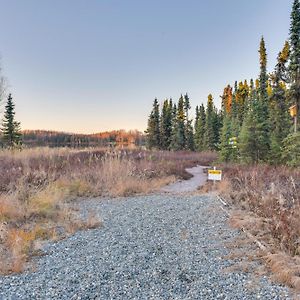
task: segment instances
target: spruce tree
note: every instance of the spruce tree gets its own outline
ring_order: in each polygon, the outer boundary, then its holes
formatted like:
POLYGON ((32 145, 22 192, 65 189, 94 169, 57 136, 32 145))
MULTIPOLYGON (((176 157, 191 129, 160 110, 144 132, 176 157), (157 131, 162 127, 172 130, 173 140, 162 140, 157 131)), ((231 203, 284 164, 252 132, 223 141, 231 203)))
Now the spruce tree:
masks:
POLYGON ((161 111, 160 130, 160 145, 161 149, 166 150, 170 148, 171 141, 172 125, 172 101, 166 100, 165 100, 163 104, 162 113, 161 111))
POLYGON ((196 129, 197 128, 200 116, 199 111, 199 107, 197 104, 195 111, 195 119, 194 128, 196 129))
POLYGON ((235 81, 234 88, 234 90, 232 98, 231 113, 231 117, 234 118, 238 118, 238 88, 237 81, 235 81))
POLYGON ((197 150, 197 146, 199 143, 199 137, 197 135, 197 129, 199 125, 200 116, 200 112, 199 107, 197 104, 195 111, 195 115, 194 132, 194 138, 195 150, 197 150))
POLYGON ((218 110, 215 106, 214 109, 214 121, 213 125, 214 131, 214 140, 215 150, 218 150, 219 145, 220 141, 220 134, 223 122, 223 120, 224 116, 222 111, 218 111, 218 110))
POLYGON ((269 100, 267 92, 268 77, 266 69, 267 65, 267 56, 264 39, 262 37, 259 50, 260 58, 260 73, 259 82, 257 88, 257 93, 251 92, 251 98, 255 95, 255 98, 250 100, 248 111, 243 121, 239 140, 240 152, 242 160, 249 163, 256 163, 262 161, 266 161, 268 157, 270 145, 270 135, 269 112, 269 100))
POLYGON ((147 147, 150 149, 154 148, 159 149, 160 147, 160 117, 158 100, 156 99, 155 99, 153 104, 153 108, 149 117, 148 122, 148 126, 146 131, 147 147))
POLYGON ((268 86, 267 63, 267 55, 265 43, 263 36, 261 39, 259 53, 260 61, 260 65, 259 86, 259 97, 260 101, 264 104, 264 109, 266 109, 262 112, 267 120, 268 117, 268 94, 267 90, 268 86))
POLYGON ((184 101, 185 117, 185 137, 186 143, 185 148, 188 150, 194 151, 194 136, 192 122, 193 121, 189 120, 189 111, 191 107, 190 104, 190 100, 187 93, 186 93, 184 97, 184 101))
POLYGON ((249 103, 255 98, 255 87, 253 78, 250 79, 249 94, 249 100, 247 104, 246 111, 249 107, 249 103))
POLYGON ((11 94, 9 94, 6 105, 5 106, 4 119, 3 121, 1 130, 2 134, 2 138, 5 146, 12 148, 20 145, 21 143, 21 136, 20 123, 15 120, 15 105, 12 98, 11 94))
POLYGON ((216 143, 215 145, 216 139, 216 135, 215 137, 216 132, 216 128, 215 123, 216 122, 215 109, 212 96, 211 93, 208 97, 206 112, 205 128, 204 141, 204 145, 205 150, 215 150, 216 148, 216 143))
POLYGON ((299 79, 300 65, 300 5, 299 0, 294 0, 291 15, 290 36, 290 44, 291 48, 290 61, 289 69, 292 83, 296 83, 299 79))
POLYGON ((201 105, 198 109, 198 118, 196 123, 195 124, 195 137, 194 135, 195 143, 195 148, 197 151, 201 151, 205 150, 205 143, 204 139, 205 131, 205 123, 206 119, 205 108, 203 104, 201 104, 201 105))
POLYGON ((288 59, 288 44, 286 43, 283 50, 279 54, 277 58, 278 62, 275 68, 275 71, 272 76, 273 85, 272 88, 272 93, 270 99, 271 104, 270 109, 271 141, 270 148, 270 162, 275 164, 281 162, 281 153, 283 140, 287 137, 291 125, 290 123, 286 98, 286 92, 281 83, 286 77, 286 69, 285 65, 288 59))
MULTIPOLYGON (((189 118, 189 111, 191 108, 190 104, 190 100, 187 93, 186 93, 184 97, 184 103, 185 117, 187 121, 189 118)), ((182 98, 182 95, 181 96, 182 98)))
POLYGON ((174 121, 174 115, 176 118, 176 106, 173 102, 172 98, 170 98, 169 103, 169 112, 170 124, 169 143, 168 150, 171 150, 172 144, 173 125, 174 121))
POLYGON ((186 122, 185 106, 184 97, 181 95, 178 102, 177 109, 176 123, 175 136, 174 144, 175 150, 184 150, 186 147, 186 127, 185 120, 186 122))
POLYGON ((290 48, 291 50, 290 57, 289 74, 291 86, 290 89, 290 105, 297 105, 298 113, 298 120, 300 117, 300 5, 299 0, 294 0, 291 15, 290 38, 290 48))
POLYGON ((172 114, 171 125, 172 123, 171 130, 171 137, 170 150, 176 150, 177 146, 177 137, 176 139, 177 133, 177 107, 175 103, 174 104, 172 108, 172 114))
POLYGON ((254 105, 255 119, 257 123, 257 139, 259 142, 258 146, 259 156, 259 160, 266 160, 267 158, 270 146, 270 135, 269 112, 269 99, 267 91, 268 82, 267 67, 267 55, 264 38, 262 37, 259 50, 260 58, 260 68, 259 85, 259 89, 258 93, 259 101, 254 105))
POLYGON ((248 111, 244 119, 240 134, 239 141, 239 145, 241 157, 242 161, 248 163, 253 163, 258 162, 259 158, 259 154, 257 146, 257 130, 255 117, 256 115, 256 107, 259 101, 255 100, 255 102, 252 102, 251 106, 248 111))
POLYGON ((268 153, 268 149, 266 146, 266 140, 265 140, 263 123, 261 115, 261 102, 256 98, 251 104, 246 115, 244 119, 239 138, 239 147, 242 161, 249 163, 256 163, 266 160, 266 154, 268 153))
POLYGON ((186 149, 192 151, 196 150, 195 149, 194 137, 194 133, 192 124, 192 120, 187 120, 186 123, 186 149))

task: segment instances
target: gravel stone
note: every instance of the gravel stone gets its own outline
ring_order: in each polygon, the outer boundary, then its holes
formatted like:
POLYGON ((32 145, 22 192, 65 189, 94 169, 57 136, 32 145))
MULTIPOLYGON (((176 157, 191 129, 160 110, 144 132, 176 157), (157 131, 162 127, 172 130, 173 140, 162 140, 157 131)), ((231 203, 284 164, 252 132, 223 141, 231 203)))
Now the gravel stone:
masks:
POLYGON ((232 240, 241 233, 228 227, 227 219, 218 202, 212 195, 197 196, 157 194, 122 199, 95 199, 82 201, 80 205, 83 214, 90 210, 98 214, 103 221, 103 226, 96 229, 78 232, 65 240, 47 244, 44 248, 45 255, 35 261, 36 271, 16 275, 0 276, 0 299, 146 299, 248 299, 291 299, 287 289, 273 283, 264 275, 256 288, 249 288, 251 274, 240 272, 227 273, 222 270, 234 262, 223 258, 229 252, 224 243, 232 240))

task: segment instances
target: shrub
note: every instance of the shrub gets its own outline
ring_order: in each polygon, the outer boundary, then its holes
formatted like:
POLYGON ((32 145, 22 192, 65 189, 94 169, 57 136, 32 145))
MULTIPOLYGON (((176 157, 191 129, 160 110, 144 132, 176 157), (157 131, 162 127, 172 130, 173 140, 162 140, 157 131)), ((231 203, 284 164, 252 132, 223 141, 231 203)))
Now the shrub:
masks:
POLYGON ((224 178, 226 189, 223 189, 222 193, 232 204, 241 209, 247 211, 252 212, 257 216, 262 218, 265 229, 272 236, 274 245, 279 249, 293 255, 300 255, 300 243, 299 239, 300 233, 300 168, 276 167, 265 165, 250 166, 230 165, 223 166, 224 172, 224 178))

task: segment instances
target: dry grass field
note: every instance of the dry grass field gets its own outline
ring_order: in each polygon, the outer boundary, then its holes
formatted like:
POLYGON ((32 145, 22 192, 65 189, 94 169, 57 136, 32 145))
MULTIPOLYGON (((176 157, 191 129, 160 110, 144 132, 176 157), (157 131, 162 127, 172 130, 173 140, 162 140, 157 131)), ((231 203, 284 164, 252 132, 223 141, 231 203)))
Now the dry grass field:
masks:
POLYGON ((219 188, 221 193, 226 199, 236 210, 233 214, 231 220, 231 225, 237 228, 243 228, 250 232, 255 238, 267 246, 267 251, 264 257, 269 267, 273 272, 276 279, 283 283, 300 290, 300 203, 300 168, 290 168, 282 166, 276 167, 265 165, 250 166, 236 165, 223 165, 224 181, 220 183, 219 188))
POLYGON ((152 192, 173 181, 177 178, 186 179, 190 176, 184 169, 198 164, 207 165, 217 158, 215 153, 170 152, 132 151, 122 150, 118 151, 101 149, 80 150, 64 149, 37 148, 20 151, 0 151, 0 273, 21 272, 30 256, 38 254, 39 243, 43 240, 61 238, 78 230, 98 226, 102 223, 91 212, 89 217, 83 221, 72 206, 72 199, 102 196, 111 197, 119 197, 152 192))

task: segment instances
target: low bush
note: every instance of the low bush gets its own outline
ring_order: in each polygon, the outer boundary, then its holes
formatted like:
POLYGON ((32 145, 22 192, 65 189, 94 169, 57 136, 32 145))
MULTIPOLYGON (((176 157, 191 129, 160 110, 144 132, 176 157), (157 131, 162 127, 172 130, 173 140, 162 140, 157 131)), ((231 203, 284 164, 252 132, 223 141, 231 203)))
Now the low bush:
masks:
POLYGON ((220 192, 232 205, 236 209, 233 213, 231 219, 231 225, 237 228, 243 228, 250 232, 256 239, 266 245, 267 252, 263 256, 266 262, 273 274, 274 279, 295 289, 300 290, 300 195, 300 168, 279 167, 264 165, 249 166, 235 165, 223 165, 224 181, 219 184, 220 192))
POLYGON ((222 192, 231 203, 246 211, 250 211, 263 218, 265 223, 273 237, 277 247, 281 250, 285 251, 292 255, 296 255, 300 254, 300 242, 299 238, 300 234, 300 168, 276 167, 265 165, 250 166, 232 165, 223 166, 224 172, 224 181, 223 186, 225 186, 222 192))

